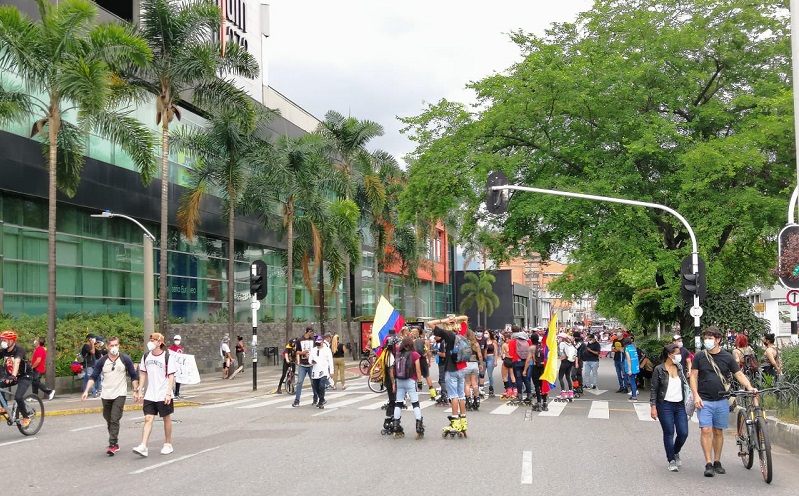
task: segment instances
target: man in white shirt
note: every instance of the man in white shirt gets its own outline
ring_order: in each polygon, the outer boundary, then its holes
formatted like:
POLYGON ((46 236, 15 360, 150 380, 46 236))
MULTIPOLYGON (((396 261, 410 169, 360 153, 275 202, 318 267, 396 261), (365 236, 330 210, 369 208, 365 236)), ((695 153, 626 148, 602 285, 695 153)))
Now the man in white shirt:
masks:
POLYGON ((143 412, 145 416, 141 444, 132 450, 143 458, 148 456, 147 444, 152 428, 154 418, 157 413, 163 420, 165 439, 161 454, 165 455, 173 452, 171 435, 172 431, 171 415, 174 411, 173 396, 175 373, 178 367, 177 360, 169 360, 169 353, 164 344, 164 336, 159 333, 152 333, 147 344, 148 352, 143 356, 139 365, 140 383, 143 394, 137 398, 143 402, 143 412))

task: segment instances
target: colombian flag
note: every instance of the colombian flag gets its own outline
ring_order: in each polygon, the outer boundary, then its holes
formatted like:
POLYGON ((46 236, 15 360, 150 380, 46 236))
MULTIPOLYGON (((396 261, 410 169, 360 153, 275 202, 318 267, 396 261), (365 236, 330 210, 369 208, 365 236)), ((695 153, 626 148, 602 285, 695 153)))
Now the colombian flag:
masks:
POLYGON ((555 313, 550 319, 545 341, 545 347, 544 351, 545 355, 546 363, 543 373, 540 378, 543 381, 542 386, 542 393, 546 394, 555 387, 559 365, 557 358, 557 317, 555 313))
POLYGON ((385 297, 381 296, 380 300, 377 306, 372 326, 371 343, 371 348, 376 348, 380 346, 388 334, 390 329, 394 329, 399 333, 400 329, 404 326, 405 322, 403 318, 394 308, 385 297))

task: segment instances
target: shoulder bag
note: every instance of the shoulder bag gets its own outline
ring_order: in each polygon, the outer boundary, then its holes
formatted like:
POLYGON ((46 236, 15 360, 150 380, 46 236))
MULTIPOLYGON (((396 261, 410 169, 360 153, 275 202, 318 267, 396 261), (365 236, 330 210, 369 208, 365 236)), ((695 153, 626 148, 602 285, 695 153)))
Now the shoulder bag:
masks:
MULTIPOLYGON (((714 360, 707 350, 704 350, 704 354, 712 366, 715 372, 719 378, 725 390, 725 392, 729 394, 731 390, 731 383, 721 374, 720 370, 716 364, 714 360)), ((728 396, 729 408, 730 412, 734 411, 737 405, 735 396, 728 396)))
POLYGON ((688 419, 692 417, 695 411, 694 397, 687 380, 680 365, 677 365, 678 373, 681 379, 683 387, 684 401, 685 408, 688 419))

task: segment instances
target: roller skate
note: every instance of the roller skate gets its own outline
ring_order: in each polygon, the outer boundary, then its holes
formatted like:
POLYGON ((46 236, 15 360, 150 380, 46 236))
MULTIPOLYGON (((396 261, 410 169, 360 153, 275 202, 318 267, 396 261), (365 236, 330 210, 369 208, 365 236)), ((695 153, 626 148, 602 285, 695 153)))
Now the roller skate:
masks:
POLYGON ((435 401, 437 400, 439 396, 434 388, 431 387, 429 391, 430 395, 430 399, 433 401, 435 401))
POLYGON ((385 404, 381 405, 381 409, 384 410, 386 410, 388 407, 389 403, 387 401, 385 404))
POLYGON ((473 401, 471 397, 469 396, 467 396, 465 400, 465 406, 467 411, 471 411, 473 408, 473 401))
POLYGON ((539 401, 533 404, 532 405, 532 410, 536 412, 542 411, 541 410, 541 402, 539 401))
POLYGON ((490 386, 489 389, 488 396, 492 398, 495 397, 495 394, 493 386, 490 386))
POLYGON ((541 411, 544 412, 548 411, 548 404, 547 395, 542 395, 541 411))
POLYGON ((512 396, 512 391, 511 389, 506 387, 505 391, 501 394, 500 399, 503 400, 510 400, 510 399, 512 396))
POLYGON ((473 401, 472 406, 473 411, 478 411, 480 406, 481 400, 480 396, 476 396, 473 401))
POLYGON ((405 434, 403 429, 400 423, 400 419, 395 419, 394 418, 392 427, 393 431, 393 438, 396 439, 404 438, 405 434))
POLYGON ((485 399, 488 397, 483 386, 480 386, 478 390, 478 395, 476 396, 480 399, 485 399))
POLYGON ((440 406, 445 407, 449 405, 449 400, 446 394, 442 392, 436 399, 436 406, 440 406))
POLYGON ((417 384, 417 391, 421 391, 422 390, 423 384, 421 381, 418 381, 417 384))
POLYGON ((459 431, 458 437, 467 437, 467 419, 465 415, 462 415, 460 418, 459 427, 458 425, 459 431))
POLYGON ((459 431, 460 419, 456 416, 449 416, 447 417, 450 422, 450 424, 446 426, 442 429, 442 437, 445 438, 448 436, 453 438, 457 435, 459 431))
POLYGON ((380 432, 381 432, 381 435, 389 435, 393 433, 393 417, 391 416, 387 416, 384 420, 383 427, 380 432))
POLYGON ((567 396, 568 402, 573 402, 574 396, 574 391, 568 391, 568 392, 567 396))
POLYGON ((419 419, 417 420, 416 421, 416 439, 422 439, 424 436, 424 430, 423 419, 419 419))
POLYGON ((521 403, 525 406, 531 406, 532 404, 532 398, 529 396, 525 396, 521 403))
POLYGON ((562 390, 560 395, 555 397, 554 400, 556 402, 568 402, 568 399, 567 392, 562 390))

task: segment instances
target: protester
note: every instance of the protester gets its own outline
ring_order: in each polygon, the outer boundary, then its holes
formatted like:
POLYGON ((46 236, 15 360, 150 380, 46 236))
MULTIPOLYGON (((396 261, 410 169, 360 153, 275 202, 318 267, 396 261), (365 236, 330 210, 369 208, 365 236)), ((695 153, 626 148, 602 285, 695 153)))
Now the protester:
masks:
POLYGON ((690 373, 691 368, 692 364, 692 356, 691 352, 684 347, 682 336, 676 333, 673 337, 672 343, 677 345, 680 349, 681 357, 681 365, 683 369, 683 372, 687 377, 690 373))
POLYGON ((637 394, 638 390, 637 385, 637 376, 640 372, 639 356, 637 350, 631 337, 623 338, 622 344, 624 348, 624 359, 625 369, 624 371, 628 379, 628 383, 631 391, 631 395, 628 399, 633 402, 637 401, 637 394))
POLYGON ((433 320, 427 323, 433 327, 433 334, 436 340, 444 343, 444 366, 446 370, 446 384, 447 394, 451 402, 451 414, 448 418, 450 424, 443 429, 445 433, 459 432, 465 435, 467 428, 467 422, 465 406, 465 399, 464 378, 466 362, 457 362, 453 352, 456 340, 456 333, 460 331, 460 323, 468 320, 467 316, 459 316, 449 315, 444 319, 433 320))
POLYGON ((619 393, 628 393, 628 381, 627 376, 624 371, 625 369, 625 355, 621 340, 615 340, 613 343, 613 358, 618 380, 619 388, 616 392, 619 393))
POLYGON ((326 402, 325 397, 325 392, 329 377, 333 375, 334 369, 333 357, 329 347, 325 345, 324 339, 320 336, 315 339, 315 348, 309 353, 309 361, 312 366, 311 371, 311 379, 314 395, 318 400, 317 404, 318 408, 323 409, 326 402))
POLYGON ((688 384, 681 365, 682 358, 679 346, 673 343, 665 346, 663 351, 664 362, 654 368, 651 380, 651 391, 650 395, 651 417, 659 421, 663 432, 663 440, 669 471, 677 472, 681 466, 680 452, 688 436, 688 419, 685 407, 684 389, 688 384))
MULTIPOLYGON (((90 333, 86 337, 86 341, 80 350, 79 354, 80 360, 83 366, 83 370, 84 374, 83 379, 83 389, 85 389, 90 377, 93 373, 93 368, 97 358, 96 337, 94 334, 90 333)), ((93 387, 90 392, 90 396, 95 397, 99 396, 97 389, 93 387)))
MULTIPOLYGON (((173 344, 168 348, 170 352, 175 353, 184 353, 184 350, 181 344, 182 339, 180 335, 175 335, 173 339, 173 344)), ((174 394, 174 399, 180 399, 180 389, 181 385, 176 376, 174 394)))
POLYGON ((485 374, 488 378, 489 384, 489 389, 488 393, 490 397, 493 397, 495 393, 494 386, 494 379, 493 375, 499 352, 499 347, 492 331, 487 329, 485 332, 485 374))
POLYGON ((17 386, 14 396, 17 403, 18 409, 23 418, 20 420, 20 424, 23 428, 27 428, 31 422, 24 398, 31 384, 30 373, 26 366, 25 355, 25 350, 16 344, 18 337, 16 332, 12 330, 5 330, 0 335, 0 363, 3 367, 2 371, 3 375, 0 383, 0 387, 4 387, 9 388, 15 385, 17 386))
MULTIPOLYGON (((400 348, 394 357, 393 376, 395 380, 391 385, 397 397, 404 398, 406 394, 410 396, 411 403, 416 423, 417 438, 423 437, 424 433, 423 422, 416 384, 417 379, 421 379, 420 355, 415 351, 412 337, 408 336, 402 339, 400 348)), ((404 431, 401 425, 402 409, 395 404, 393 411, 393 420, 392 431, 396 439, 404 436, 404 431)))
POLYGON ((45 384, 41 380, 45 373, 46 369, 46 350, 44 346, 44 340, 40 338, 35 338, 33 342, 34 349, 31 360, 31 369, 32 392, 37 395, 40 388, 50 401, 55 397, 55 390, 47 388, 45 384))
POLYGON ((133 396, 134 403, 139 401, 139 375, 130 357, 120 352, 120 342, 118 337, 111 337, 108 341, 108 354, 100 358, 95 364, 94 370, 81 396, 81 401, 85 401, 89 395, 91 389, 101 374, 104 378, 105 386, 101 393, 101 400, 103 407, 102 413, 107 425, 109 443, 106 452, 110 457, 120 450, 118 442, 120 427, 120 421, 123 415, 127 392, 127 382, 126 373, 131 379, 134 391, 133 396))
POLYGON ((174 379, 178 364, 176 359, 169 360, 169 353, 164 344, 164 336, 159 333, 152 333, 147 344, 148 352, 143 355, 139 365, 140 383, 140 388, 144 393, 138 396, 143 405, 144 421, 141 444, 133 449, 134 453, 144 457, 148 456, 147 443, 152 430, 155 415, 159 415, 162 419, 164 427, 164 444, 161 451, 162 456, 173 452, 172 439, 172 422, 171 415, 174 411, 173 397, 174 379))
POLYGON ((561 391, 561 400, 573 399, 574 393, 572 378, 572 372, 579 359, 571 337, 564 333, 558 335, 560 342, 558 349, 558 357, 560 361, 560 365, 558 375, 561 391))
POLYGON ((582 359, 584 366, 584 377, 583 381, 586 388, 591 389, 597 389, 598 381, 598 377, 599 359, 601 351, 601 346, 594 334, 588 334, 588 342, 583 351, 582 359))
POLYGON ((694 398, 701 435, 701 444, 706 461, 704 476, 709 477, 726 473, 720 462, 724 438, 724 431, 728 426, 730 408, 726 391, 732 375, 748 391, 757 392, 742 372, 733 356, 721 348, 722 333, 716 326, 710 326, 702 332, 704 350, 695 354, 690 377, 690 385, 694 398))
MULTIPOLYGON (((300 400, 302 388, 305 378, 311 374, 312 366, 309 359, 310 352, 314 349, 315 345, 312 327, 307 327, 302 337, 299 341, 296 350, 296 361, 300 366, 298 369, 295 393, 295 399, 291 406, 296 407, 300 406, 300 400)), ((313 389, 313 405, 317 405, 318 399, 317 392, 313 389)))

